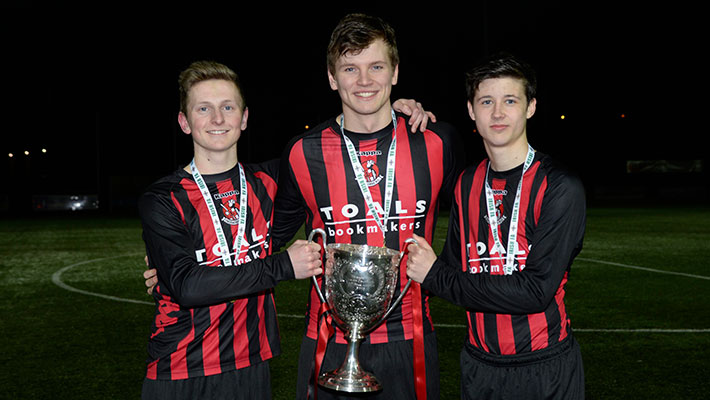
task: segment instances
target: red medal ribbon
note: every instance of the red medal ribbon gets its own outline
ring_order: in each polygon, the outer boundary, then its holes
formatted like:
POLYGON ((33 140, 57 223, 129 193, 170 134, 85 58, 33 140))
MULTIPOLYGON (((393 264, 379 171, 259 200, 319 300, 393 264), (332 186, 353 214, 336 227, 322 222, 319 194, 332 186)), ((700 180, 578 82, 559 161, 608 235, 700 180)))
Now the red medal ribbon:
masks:
POLYGON ((421 288, 419 284, 413 281, 409 290, 412 291, 413 334, 413 360, 414 366, 415 388, 416 395, 418 400, 426 400, 427 396, 426 383, 426 372, 424 348, 423 328, 423 324, 421 288))
POLYGON ((316 343, 315 365, 314 372, 314 398, 317 398, 317 393, 318 379, 321 367, 325 354, 329 338, 334 334, 334 330, 332 322, 332 316, 329 307, 327 303, 322 303, 319 309, 319 322, 318 337, 316 343))

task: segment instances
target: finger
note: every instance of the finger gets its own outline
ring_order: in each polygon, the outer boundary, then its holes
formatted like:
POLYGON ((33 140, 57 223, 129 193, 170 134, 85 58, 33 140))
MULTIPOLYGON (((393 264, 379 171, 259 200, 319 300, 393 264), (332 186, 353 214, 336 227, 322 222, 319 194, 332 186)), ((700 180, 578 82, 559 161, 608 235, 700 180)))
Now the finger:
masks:
POLYGON ((421 103, 419 102, 417 102, 413 114, 416 114, 418 119, 424 118, 425 116, 425 111, 423 108, 421 103))
MULTIPOLYGON (((416 242, 412 242, 408 243, 407 249, 410 254, 412 253, 416 253, 419 250, 417 246, 418 243, 416 242)), ((411 254, 410 257, 411 259, 411 254)))
POLYGON ((411 131, 414 133, 416 132, 417 128, 419 128, 421 123, 422 123, 423 114, 414 112, 410 118, 409 123, 411 127, 411 131))
POLYGON ((416 107, 407 107, 409 112, 407 115, 409 115, 410 119, 410 124, 411 124, 415 121, 421 118, 422 114, 422 110, 416 107))
POLYGON ((415 234, 412 235, 414 236, 412 236, 423 249, 429 249, 430 247, 429 243, 427 241, 424 237, 419 236, 415 234))
POLYGON ((420 132, 426 132, 427 128, 427 120, 425 117, 420 124, 419 127, 420 132))

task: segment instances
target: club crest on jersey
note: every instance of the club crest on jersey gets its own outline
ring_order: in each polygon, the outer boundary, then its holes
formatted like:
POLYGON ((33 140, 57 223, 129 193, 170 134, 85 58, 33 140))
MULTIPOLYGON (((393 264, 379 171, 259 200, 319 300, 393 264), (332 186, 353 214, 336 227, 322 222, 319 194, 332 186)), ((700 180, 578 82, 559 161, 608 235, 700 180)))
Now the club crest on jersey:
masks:
MULTIPOLYGON (((504 214, 503 203, 502 199, 497 199, 499 200, 495 200, 495 207, 497 223, 497 226, 501 226, 503 222, 507 219, 506 215, 504 214)), ((490 220, 487 214, 484 217, 488 224, 490 225, 490 220)))
POLYGON ((379 169, 377 165, 374 161, 370 159, 365 161, 361 163, 363 170, 367 186, 370 187, 378 184, 383 178, 379 171, 379 169))
POLYGON ((222 221, 228 224, 233 225, 239 225, 238 217, 239 219, 239 208, 237 202, 235 198, 229 198, 231 199, 221 201, 223 216, 222 221))

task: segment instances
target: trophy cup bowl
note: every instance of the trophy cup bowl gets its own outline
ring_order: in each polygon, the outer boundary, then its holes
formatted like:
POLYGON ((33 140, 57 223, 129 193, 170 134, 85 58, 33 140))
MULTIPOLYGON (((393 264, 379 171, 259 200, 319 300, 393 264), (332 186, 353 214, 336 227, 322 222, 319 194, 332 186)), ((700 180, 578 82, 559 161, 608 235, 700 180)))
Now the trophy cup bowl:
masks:
MULTIPOLYGON (((399 303, 411 284, 411 278, 407 283, 398 298, 393 302, 393 296, 399 281, 400 262, 404 253, 384 247, 339 243, 325 246, 326 259, 324 272, 325 286, 324 284, 325 297, 321 292, 315 277, 313 279, 321 301, 327 302, 336 324, 343 330, 347 343, 347 353, 345 361, 338 369, 319 375, 318 382, 321 386, 335 390, 353 393, 378 391, 382 389, 382 385, 372 373, 363 370, 359 365, 358 358, 359 345, 369 332, 379 326, 399 303)), ((321 233, 325 244, 325 232, 318 229, 310 233, 309 241, 315 233, 321 233)), ((406 243, 415 242, 413 238, 406 243)))

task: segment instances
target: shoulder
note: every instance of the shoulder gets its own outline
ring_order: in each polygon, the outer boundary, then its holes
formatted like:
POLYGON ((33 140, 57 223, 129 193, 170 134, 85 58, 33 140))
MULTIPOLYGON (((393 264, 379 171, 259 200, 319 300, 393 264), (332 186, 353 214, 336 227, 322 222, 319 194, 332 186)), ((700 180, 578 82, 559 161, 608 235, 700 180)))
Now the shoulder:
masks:
POLYGON ((325 132, 336 132, 339 127, 336 121, 335 117, 326 120, 298 135, 292 138, 288 143, 285 151, 290 152, 292 148, 298 144, 311 141, 318 141, 325 132))
POLYGON ((457 135, 458 133, 457 129, 451 124, 445 121, 437 121, 435 122, 429 122, 427 125, 427 130, 433 132, 438 135, 443 136, 449 136, 457 135))
MULTIPOLYGON (((438 120, 437 122, 429 121, 425 132, 422 133, 425 135, 434 135, 438 136, 446 143, 452 143, 452 141, 458 137, 458 131, 453 125, 445 121, 438 120)), ((399 119, 404 121, 411 136, 412 135, 423 134, 419 131, 412 133, 409 127, 409 121, 410 117, 404 114, 398 113, 399 119)))
POLYGON ((275 181, 278 177, 279 167, 279 158, 273 159, 258 163, 246 163, 242 164, 245 170, 245 173, 250 174, 257 177, 261 179, 263 176, 267 176, 275 181))
POLYGON ((478 172, 480 173, 481 171, 485 172, 486 167, 488 163, 488 159, 484 159, 476 163, 469 165, 462 171, 461 176, 468 176, 472 177, 478 172))
POLYGON ((460 173, 458 177, 457 184, 459 186, 463 185, 470 186, 475 178, 480 179, 484 179, 485 175, 486 168, 488 160, 485 159, 477 163, 472 164, 464 168, 460 173))
POLYGON ((185 178, 179 169, 170 174, 159 179, 147 187, 145 191, 141 195, 138 200, 138 206, 139 212, 143 218, 149 217, 159 209, 164 209, 172 204, 172 200, 173 194, 185 190, 179 183, 185 178))
POLYGON ((180 168, 172 173, 157 180, 148 186, 143 193, 141 197, 160 196, 169 195, 174 191, 183 189, 181 188, 180 183, 187 175, 182 173, 180 168))
POLYGON ((279 175, 280 165, 280 159, 273 159, 260 163, 247 163, 243 164, 247 178, 247 180, 253 179, 256 184, 262 186, 273 196, 275 195, 279 175))
POLYGON ((548 185, 548 190, 575 196, 584 196, 584 186, 578 174, 557 160, 546 154, 540 152, 539 157, 540 166, 539 170, 543 173, 548 185))

